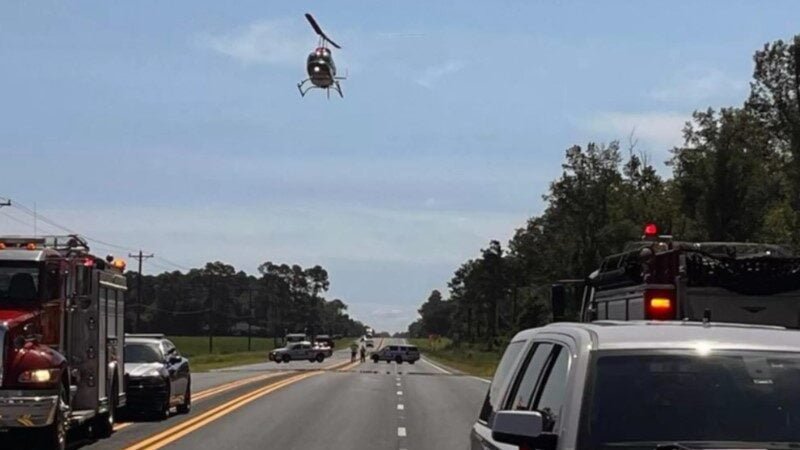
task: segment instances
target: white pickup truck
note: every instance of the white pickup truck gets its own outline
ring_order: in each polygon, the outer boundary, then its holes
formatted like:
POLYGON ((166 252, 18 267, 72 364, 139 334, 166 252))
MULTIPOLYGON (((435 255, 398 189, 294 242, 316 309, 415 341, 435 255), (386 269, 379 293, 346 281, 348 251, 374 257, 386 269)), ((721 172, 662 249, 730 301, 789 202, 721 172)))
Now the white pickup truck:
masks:
POLYGON ((729 449, 788 449, 800 446, 800 343, 800 332, 767 326, 690 322, 600 321, 589 324, 559 323, 518 333, 510 342, 498 366, 483 407, 471 433, 471 450, 511 449, 644 450, 729 449))
POLYGON ((287 363, 293 360, 307 360, 311 362, 323 362, 325 358, 332 356, 332 348, 325 346, 313 345, 308 341, 289 343, 285 347, 276 349, 270 352, 268 356, 269 360, 279 363, 283 362, 287 363))

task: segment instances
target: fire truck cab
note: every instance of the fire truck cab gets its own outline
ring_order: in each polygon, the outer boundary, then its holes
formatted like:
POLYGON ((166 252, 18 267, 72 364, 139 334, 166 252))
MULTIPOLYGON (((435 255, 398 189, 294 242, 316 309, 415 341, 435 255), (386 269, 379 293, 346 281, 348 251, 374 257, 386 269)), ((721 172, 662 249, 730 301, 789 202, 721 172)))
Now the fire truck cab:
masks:
MULTIPOLYGON (((628 244, 624 252, 604 258, 600 267, 581 283, 583 288, 580 300, 580 320, 586 322, 597 320, 680 320, 724 322, 780 326, 790 328, 800 328, 800 259, 784 247, 768 244, 724 242, 681 242, 673 240, 671 236, 658 236, 655 225, 647 225, 643 241, 628 244)), ((554 284, 551 293, 555 316, 563 315, 567 284, 554 284)))
POLYGON ((33 438, 48 448, 65 448, 68 427, 88 422, 96 436, 104 437, 112 432, 116 410, 125 404, 123 351, 126 280, 123 274, 125 263, 110 256, 104 259, 92 255, 85 240, 76 235, 39 237, 0 236, 0 400, 0 428, 26 439, 33 438))

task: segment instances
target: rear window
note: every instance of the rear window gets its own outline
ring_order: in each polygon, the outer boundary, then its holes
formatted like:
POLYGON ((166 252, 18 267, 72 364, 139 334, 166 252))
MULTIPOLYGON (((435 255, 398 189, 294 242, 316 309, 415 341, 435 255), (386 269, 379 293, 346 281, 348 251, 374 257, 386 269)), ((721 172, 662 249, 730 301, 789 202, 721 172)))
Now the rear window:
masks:
POLYGON ((500 361, 496 370, 479 417, 482 422, 488 422, 493 413, 497 409, 502 398, 502 394, 501 390, 510 375, 513 368, 513 364, 524 347, 525 341, 516 341, 509 344, 500 361))
POLYGON ((739 441, 754 442, 799 442, 800 436, 800 354, 761 352, 737 352, 727 351, 708 355, 695 352, 634 354, 630 353, 601 355, 597 359, 593 368, 582 415, 580 449, 595 449, 635 442, 739 441))

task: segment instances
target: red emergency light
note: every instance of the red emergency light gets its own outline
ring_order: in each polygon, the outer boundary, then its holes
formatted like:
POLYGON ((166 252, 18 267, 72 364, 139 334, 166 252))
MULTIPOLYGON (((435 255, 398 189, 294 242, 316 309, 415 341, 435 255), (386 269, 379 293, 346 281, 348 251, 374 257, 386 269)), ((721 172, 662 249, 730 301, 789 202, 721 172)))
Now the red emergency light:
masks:
POLYGON ((674 290, 664 289, 648 289, 645 293, 645 318, 648 320, 675 320, 677 315, 676 301, 674 294, 674 290))
POLYGON ((658 228, 656 224, 654 223, 649 223, 645 225, 644 229, 644 233, 645 237, 654 237, 658 236, 658 228))

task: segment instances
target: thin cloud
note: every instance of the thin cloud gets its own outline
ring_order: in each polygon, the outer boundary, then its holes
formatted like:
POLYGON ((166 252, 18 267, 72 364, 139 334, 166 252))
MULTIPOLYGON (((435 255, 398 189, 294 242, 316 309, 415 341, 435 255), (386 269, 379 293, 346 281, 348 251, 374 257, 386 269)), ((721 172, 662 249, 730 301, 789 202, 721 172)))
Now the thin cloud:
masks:
POLYGON ((637 113, 609 112, 597 115, 587 122, 586 127, 589 131, 614 138, 620 138, 635 133, 635 137, 647 147, 656 151, 659 155, 666 154, 666 151, 683 143, 682 131, 686 122, 691 118, 690 114, 674 112, 649 112, 637 113))
POLYGON ((462 61, 451 60, 441 64, 431 66, 425 69, 413 79, 416 83, 428 89, 432 89, 436 83, 444 77, 458 72, 466 66, 462 61))
POLYGON ((203 45, 219 53, 246 64, 267 64, 283 66, 296 66, 298 61, 310 49, 307 35, 299 31, 307 31, 294 21, 286 20, 265 20, 253 23, 224 34, 203 36, 200 40, 203 45))
POLYGON ((746 80, 736 78, 721 70, 715 69, 701 69, 692 68, 681 71, 668 83, 652 90, 648 95, 653 99, 666 102, 678 102, 692 104, 709 100, 727 98, 733 96, 739 96, 748 89, 748 84, 746 80))

